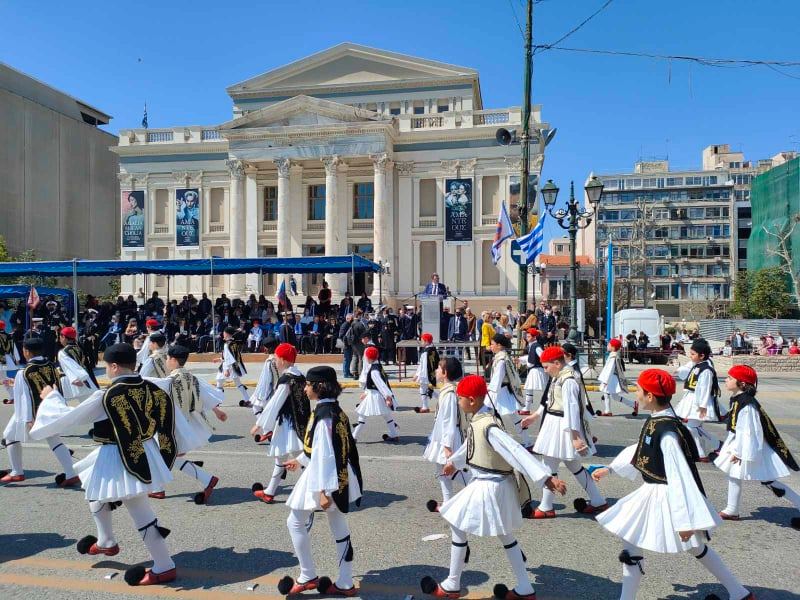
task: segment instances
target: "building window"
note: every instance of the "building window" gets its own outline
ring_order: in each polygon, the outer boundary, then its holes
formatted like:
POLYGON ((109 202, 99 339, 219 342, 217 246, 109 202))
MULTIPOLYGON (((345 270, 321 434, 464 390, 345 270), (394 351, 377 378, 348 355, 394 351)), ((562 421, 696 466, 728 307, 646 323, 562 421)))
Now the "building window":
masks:
POLYGON ((444 100, 439 99, 437 103, 437 112, 440 113, 444 113, 449 111, 449 101, 445 99, 446 100, 444 100))
POLYGON ((354 183, 353 202, 353 219, 374 219, 374 183, 370 182, 354 183))
POLYGON ((312 221, 325 220, 325 184, 320 185, 309 185, 308 190, 308 220, 312 221))
MULTIPOLYGON (((276 273, 268 273, 262 275, 262 287, 265 294, 272 295, 275 293, 276 279, 276 273)), ((277 257, 277 246, 259 246, 259 257, 268 257, 272 258, 277 257)))
POLYGON ((264 189, 264 214, 263 221, 277 221, 278 212, 277 201, 277 193, 278 189, 277 186, 266 186, 264 189))
POLYGON ((420 181, 420 198, 419 217, 437 217, 437 188, 435 179, 424 179, 420 181))
MULTIPOLYGON (((419 285, 424 285, 430 281, 431 274, 437 270, 436 241, 422 241, 419 246, 419 285)), ((494 271, 499 271, 495 267, 494 271)))
POLYGON ((212 188, 210 195, 209 218, 209 223, 215 225, 222 225, 225 221, 224 216, 225 196, 225 192, 224 188, 212 188))
POLYGON ((393 116, 401 115, 401 111, 400 107, 390 107, 389 110, 389 114, 393 116))
POLYGON ((491 250, 492 240, 482 240, 482 286, 499 286, 500 282, 500 270, 492 263, 491 254, 491 250))
POLYGON ((684 179, 683 177, 671 177, 666 179, 666 186, 668 187, 672 187, 679 186, 683 185, 684 179))
POLYGON ((698 176, 690 176, 685 178, 685 185, 690 186, 698 185, 702 185, 702 177, 698 176))
POLYGON ((425 110, 424 104, 420 101, 414 101, 413 110, 413 114, 418 115, 424 114, 425 110))
POLYGON ((158 189, 156 192, 154 206, 154 225, 169 225, 169 190, 163 189, 158 189))
POLYGON ((482 215, 496 215, 499 209, 500 191, 500 180, 499 176, 484 176, 482 182, 482 215))

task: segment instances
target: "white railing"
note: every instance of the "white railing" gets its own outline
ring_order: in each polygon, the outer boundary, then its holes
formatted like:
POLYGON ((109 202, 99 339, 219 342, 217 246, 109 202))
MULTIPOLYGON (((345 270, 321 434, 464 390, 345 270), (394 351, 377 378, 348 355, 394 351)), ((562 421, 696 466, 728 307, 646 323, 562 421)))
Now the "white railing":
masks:
POLYGON ((213 223, 209 224, 209 233, 216 233, 223 232, 225 231, 225 227, 224 223, 213 223))
POLYGON ((483 215, 481 218, 481 225, 484 226, 488 226, 497 225, 497 217, 494 215, 483 215))
POLYGON ((172 142, 174 137, 173 131, 148 131, 146 136, 146 140, 148 143, 161 142, 172 142))
POLYGON ((440 128, 444 126, 444 117, 436 115, 426 115, 422 116, 415 116, 411 118, 411 129, 417 129, 440 128))
POLYGON ((275 221, 266 221, 262 222, 262 231, 277 231, 277 222, 275 221))
POLYGON ((158 234, 167 234, 171 231, 169 225, 155 225, 153 229, 153 233, 157 235, 158 234))
POLYGON ((352 230, 368 230, 373 229, 373 219, 367 220, 354 220, 352 226, 352 230))
POLYGON ((201 140, 205 141, 206 140, 215 140, 220 139, 220 132, 215 129, 202 129, 201 132, 201 140))
POLYGON ((510 111, 506 110, 486 110, 482 111, 473 111, 473 126, 486 125, 493 125, 506 123, 510 123, 510 111))
POLYGON ((419 223, 419 228, 433 228, 437 227, 437 217, 431 218, 420 218, 419 223))
POLYGON ((317 221, 315 222, 308 222, 307 226, 307 230, 312 231, 323 231, 325 228, 325 222, 323 221, 317 221))

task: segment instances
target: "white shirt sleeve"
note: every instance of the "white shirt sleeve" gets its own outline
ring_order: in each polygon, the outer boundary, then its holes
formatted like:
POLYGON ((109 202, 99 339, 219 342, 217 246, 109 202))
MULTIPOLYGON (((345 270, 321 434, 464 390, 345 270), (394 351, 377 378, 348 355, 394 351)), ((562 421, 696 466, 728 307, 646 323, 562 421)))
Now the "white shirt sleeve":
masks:
POLYGON ((608 468, 614 473, 625 478, 632 480, 636 480, 641 476, 640 472, 636 469, 632 463, 638 444, 638 443, 629 446, 622 450, 609 465, 608 468))
POLYGON ((150 354, 150 346, 149 348, 150 340, 149 334, 144 340, 141 348, 137 353, 137 364, 142 365, 146 361, 150 354))
POLYGON ((441 443, 452 451, 461 444, 461 434, 458 427, 457 417, 458 413, 457 398, 455 393, 449 392, 439 396, 439 407, 437 417, 441 424, 441 443))
POLYGON ((492 369, 492 374, 488 390, 496 395, 500 390, 505 377, 505 361, 503 360, 497 362, 492 369))
POLYGON ((202 411, 205 412, 210 410, 222 404, 224 397, 224 392, 220 392, 216 387, 210 385, 204 381, 198 378, 200 396, 200 400, 202 404, 202 411))
POLYGON ((90 381, 90 377, 84 367, 78 363, 64 351, 62 349, 58 354, 58 359, 59 365, 66 377, 69 383, 90 381))
POLYGON ((172 379, 169 377, 162 378, 147 376, 142 375, 142 378, 154 384, 166 393, 171 395, 172 379))
POLYGON ((370 375, 371 378, 376 387, 383 397, 384 398, 393 398, 393 393, 386 384, 377 371, 372 371, 370 375))
POLYGON ((56 391, 51 392, 40 404, 35 424, 30 432, 31 438, 39 440, 61 433, 76 425, 91 423, 104 419, 106 415, 102 402, 104 394, 104 390, 98 390, 76 407, 70 407, 60 393, 56 391))
POLYGON ((665 473, 668 481, 667 488, 667 496, 672 522, 676 532, 693 530, 701 528, 705 515, 708 511, 704 497, 698 488, 675 434, 670 432, 665 434, 661 440, 661 449, 664 457, 665 473))
POLYGON ((309 492, 314 493, 325 492, 327 496, 332 492, 338 490, 339 485, 336 464, 336 460, 333 448, 331 426, 332 428, 331 418, 318 420, 314 433, 313 447, 305 475, 307 477, 306 488, 309 492))
POLYGON ((272 379, 272 371, 270 367, 270 359, 267 359, 264 364, 259 380, 252 397, 254 411, 258 408, 264 408, 268 400, 271 393, 273 384, 272 379))
POLYGON ((148 357, 142 364, 140 371, 140 375, 144 378, 154 378, 157 374, 155 368, 154 361, 152 357, 148 357))
POLYGON ((226 343, 223 347, 223 368, 228 369, 237 362, 235 358, 228 347, 226 343))
POLYGON ((564 415, 564 426, 565 430, 569 430, 582 432, 581 414, 580 407, 580 390, 577 382, 573 379, 567 379, 562 386, 562 392, 564 415))
POLYGON ((688 362, 677 369, 675 373, 675 378, 681 380, 685 380, 688 378, 689 374, 694 366, 695 366, 693 362, 688 362))
POLYGON ((264 410, 256 421, 256 425, 265 433, 267 433, 274 430, 279 413, 288 397, 290 392, 290 388, 288 383, 281 383, 276 389, 270 398, 264 410))
POLYGON ((524 474, 536 487, 543 487, 546 480, 550 478, 552 474, 543 462, 531 454, 509 434, 498 427, 490 427, 488 435, 488 440, 493 449, 499 454, 516 470, 524 474))
POLYGON ((463 443, 458 450, 457 450, 450 456, 449 461, 458 469, 463 469, 468 465, 466 464, 467 458, 467 444, 463 443))
POLYGON ((694 401, 697 406, 708 409, 711 405, 712 392, 713 376, 711 371, 707 369, 700 374, 698 378, 694 396, 694 401))
POLYGON ((739 412, 736 425, 736 431, 734 439, 733 449, 735 456, 745 461, 753 461, 757 459, 764 447, 764 443, 763 430, 758 412, 753 405, 748 405, 739 412))
POLYGON ((33 421, 33 407, 32 400, 29 388, 23 376, 24 371, 22 369, 17 372, 14 381, 13 393, 14 397, 14 410, 19 422, 24 423, 33 421))

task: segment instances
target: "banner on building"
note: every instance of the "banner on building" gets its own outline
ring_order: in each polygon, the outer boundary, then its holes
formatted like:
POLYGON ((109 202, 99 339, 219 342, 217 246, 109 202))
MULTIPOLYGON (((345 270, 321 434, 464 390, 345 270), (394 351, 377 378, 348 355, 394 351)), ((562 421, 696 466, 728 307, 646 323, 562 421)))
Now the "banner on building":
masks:
POLYGON ((445 210, 445 243, 453 245, 468 245, 472 243, 473 237, 473 181, 470 177, 462 179, 445 179, 445 196, 444 200, 445 210))
POLYGON ((123 191, 121 194, 121 238, 121 246, 123 250, 145 250, 145 190, 136 190, 134 191, 123 191))
POLYGON ((199 248, 200 242, 200 202, 199 189, 196 188, 176 189, 176 247, 180 249, 195 249, 199 248))

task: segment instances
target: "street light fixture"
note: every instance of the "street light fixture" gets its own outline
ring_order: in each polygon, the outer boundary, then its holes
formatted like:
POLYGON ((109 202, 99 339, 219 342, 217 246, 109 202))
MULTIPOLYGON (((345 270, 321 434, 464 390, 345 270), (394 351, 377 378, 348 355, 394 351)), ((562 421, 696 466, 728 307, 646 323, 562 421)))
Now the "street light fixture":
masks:
MULTIPOLYGON (((568 338, 571 342, 576 343, 579 337, 577 329, 577 274, 576 241, 578 230, 587 228, 592 220, 593 212, 582 210, 575 198, 574 191, 574 182, 570 182, 570 198, 565 209, 560 209, 553 211, 559 190, 552 180, 548 181, 542 189, 543 199, 548 212, 556 221, 561 228, 568 231, 570 242, 570 326, 568 338)), ((602 193, 603 186, 601 182, 591 180, 586 185, 585 189, 586 197, 594 211, 602 193)))
MULTIPOLYGON (((600 344, 602 339, 602 324, 601 303, 599 283, 599 268, 597 236, 595 234, 594 247, 594 288, 597 328, 596 326, 595 337, 600 344)), ((598 224, 597 214, 599 203, 603 193, 604 185, 596 176, 592 175, 586 183, 584 187, 586 199, 593 208, 595 223, 598 224)))

